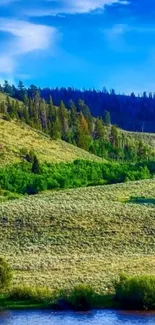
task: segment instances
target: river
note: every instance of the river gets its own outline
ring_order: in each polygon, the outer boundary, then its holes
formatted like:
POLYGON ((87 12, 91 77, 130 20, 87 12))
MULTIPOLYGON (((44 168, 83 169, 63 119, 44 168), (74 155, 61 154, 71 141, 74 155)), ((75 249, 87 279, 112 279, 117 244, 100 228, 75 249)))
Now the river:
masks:
POLYGON ((49 311, 11 311, 0 313, 0 325, 145 325, 155 325, 155 313, 139 313, 134 312, 130 313, 126 312, 112 311, 106 310, 104 311, 94 311, 86 314, 82 313, 75 313, 69 312, 61 313, 57 313, 49 311))

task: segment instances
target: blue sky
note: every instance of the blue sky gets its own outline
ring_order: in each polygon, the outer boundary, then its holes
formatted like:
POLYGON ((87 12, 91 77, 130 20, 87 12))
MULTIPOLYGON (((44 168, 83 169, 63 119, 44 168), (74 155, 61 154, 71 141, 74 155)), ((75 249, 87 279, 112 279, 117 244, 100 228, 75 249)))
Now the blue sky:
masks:
POLYGON ((81 88, 92 88, 101 89, 105 86, 109 89, 114 88, 118 92, 124 92, 129 93, 133 91, 136 93, 145 91, 155 91, 155 0, 0 0, 0 81, 7 79, 12 83, 16 83, 20 79, 27 85, 34 83, 39 86, 71 86, 81 88))

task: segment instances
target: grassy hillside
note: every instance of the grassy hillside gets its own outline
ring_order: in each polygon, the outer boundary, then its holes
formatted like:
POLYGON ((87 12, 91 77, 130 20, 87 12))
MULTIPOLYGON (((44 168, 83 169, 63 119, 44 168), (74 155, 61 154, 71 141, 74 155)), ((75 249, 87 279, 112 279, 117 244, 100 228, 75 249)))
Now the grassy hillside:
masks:
MULTIPOLYGON (((0 102, 6 102, 7 95, 1 92, 0 93, 0 102)), ((14 99, 10 97, 9 96, 10 100, 14 100, 14 99)))
POLYGON ((155 133, 148 133, 138 132, 134 132, 124 131, 126 135, 130 137, 131 138, 133 138, 144 141, 147 144, 153 147, 155 147, 155 133))
POLYGON ((154 208, 155 200, 155 180, 144 181, 96 187, 54 192, 49 192, 35 196, 8 202, 1 203, 0 208, 0 254, 5 256, 15 269, 15 275, 14 282, 22 282, 55 287, 68 286, 81 282, 91 283, 96 289, 101 289, 121 272, 125 272, 133 274, 155 274, 154 264, 155 262, 155 212, 154 208))
POLYGON ((72 161, 78 158, 80 159, 95 160, 101 160, 101 159, 79 148, 60 140, 55 141, 50 139, 48 136, 40 132, 35 131, 25 124, 20 122, 10 121, 6 121, 0 118, 0 163, 15 163, 21 161, 22 157, 22 150, 25 149, 29 150, 34 150, 38 157, 41 162, 47 161, 48 162, 63 162, 72 161))
MULTIPOLYGON (((2 107, 3 116, 7 113, 5 120, 11 117, 22 119, 18 123, 12 122, 0 121, 0 127, 1 131, 0 138, 0 157, 3 162, 18 162, 21 158, 21 150, 26 149, 31 150, 35 150, 38 156, 41 161, 56 162, 73 160, 77 158, 92 159, 93 157, 82 150, 79 151, 78 149, 63 142, 59 141, 52 141, 46 136, 33 130, 29 127, 24 125, 23 121, 29 120, 29 125, 32 125, 38 129, 38 123, 40 123, 40 130, 45 128, 43 127, 41 116, 39 121, 34 122, 35 116, 32 120, 29 114, 29 110, 27 110, 27 118, 25 118, 25 111, 23 111, 23 106, 22 102, 18 101, 19 103, 15 109, 14 105, 10 107, 10 104, 7 104, 7 95, 3 93, 0 93, 0 103, 5 102, 6 106, 5 111, 2 107)), ((154 135, 150 134, 126 132, 120 129, 113 130, 113 128, 100 125, 101 121, 98 121, 99 125, 98 134, 100 140, 100 134, 104 133, 104 141, 99 142, 95 136, 95 139, 93 133, 89 133, 90 140, 89 146, 84 135, 82 140, 79 135, 75 133, 73 137, 78 146, 87 150, 92 150, 90 151, 101 157, 120 159, 123 157, 127 160, 141 159, 145 159, 148 155, 150 159, 154 158, 155 152, 155 139, 154 135), (137 154, 139 147, 139 139, 141 139, 147 144, 147 148, 143 149, 137 154), (126 135, 122 138, 122 133, 126 135)), ((95 126, 95 119, 92 117, 92 130, 95 126)), ((46 104, 46 117, 48 117, 48 104, 46 104)), ((73 124, 70 128, 70 132, 72 133, 74 129, 73 124)), ((58 106, 56 111, 59 118, 60 113, 57 112, 60 108, 58 106)), ((14 101, 16 100, 10 97, 10 102, 14 101)), ((66 141, 68 141, 68 136, 66 133, 66 141)), ((69 114, 66 110, 64 114, 69 114)), ((70 124, 68 119, 68 129, 70 124)), ((79 122, 77 114, 77 123, 79 122)), ((36 106, 33 110, 37 110, 36 106)), ((85 121, 86 125, 89 122, 85 121)), ((51 130, 49 127, 49 133, 51 130)))

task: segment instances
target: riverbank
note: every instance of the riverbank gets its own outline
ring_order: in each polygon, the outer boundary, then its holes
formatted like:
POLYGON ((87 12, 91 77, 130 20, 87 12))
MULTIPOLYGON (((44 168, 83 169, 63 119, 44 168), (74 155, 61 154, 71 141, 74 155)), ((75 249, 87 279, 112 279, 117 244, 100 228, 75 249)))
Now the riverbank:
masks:
MULTIPOLYGON (((54 302, 49 299, 47 300, 42 301, 38 301, 31 299, 24 299, 18 300, 10 299, 8 295, 4 294, 5 295, 0 295, 0 310, 32 310, 45 309, 45 310, 49 309, 55 311, 59 311, 76 310, 76 308, 75 308, 64 299, 58 299, 58 300, 54 302)), ((121 309, 121 307, 115 299, 114 295, 106 295, 104 296, 99 296, 95 299, 94 303, 91 307, 91 309, 96 309, 100 310, 105 309, 121 309)))
POLYGON ((27 309, 48 309, 56 311, 87 311, 95 309, 102 309, 135 310, 155 310, 155 276, 139 276, 133 277, 122 274, 119 280, 113 283, 113 288, 109 289, 106 294, 105 291, 101 293, 96 292, 93 288, 86 284, 82 284, 74 287, 71 289, 67 289, 56 291, 47 288, 43 288, 24 286, 12 287, 0 295, 0 310, 27 309))

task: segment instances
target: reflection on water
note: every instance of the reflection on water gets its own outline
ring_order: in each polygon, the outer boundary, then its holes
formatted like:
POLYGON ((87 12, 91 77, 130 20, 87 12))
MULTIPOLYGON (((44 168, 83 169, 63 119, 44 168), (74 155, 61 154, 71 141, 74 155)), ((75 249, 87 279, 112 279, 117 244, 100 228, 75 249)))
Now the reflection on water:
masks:
POLYGON ((90 313, 86 314, 78 313, 70 313, 72 312, 64 313, 56 313, 48 311, 12 311, 8 312, 0 313, 0 325, 60 325, 145 325, 155 325, 155 313, 138 313, 111 311, 108 310, 104 311, 94 311, 90 313))

